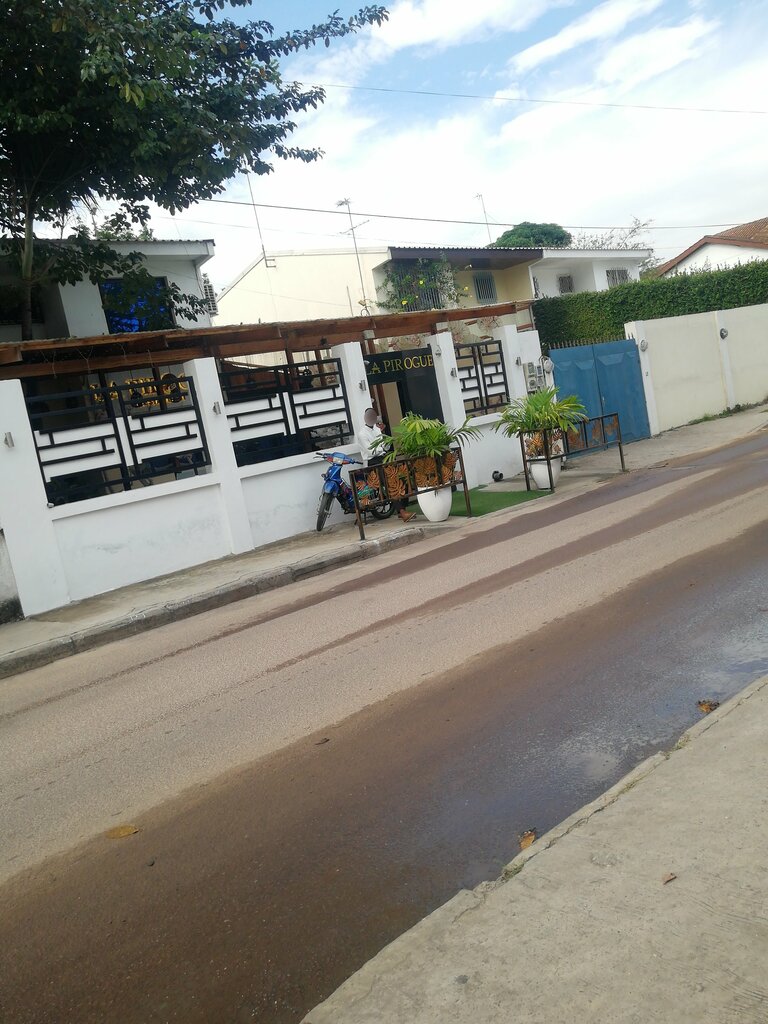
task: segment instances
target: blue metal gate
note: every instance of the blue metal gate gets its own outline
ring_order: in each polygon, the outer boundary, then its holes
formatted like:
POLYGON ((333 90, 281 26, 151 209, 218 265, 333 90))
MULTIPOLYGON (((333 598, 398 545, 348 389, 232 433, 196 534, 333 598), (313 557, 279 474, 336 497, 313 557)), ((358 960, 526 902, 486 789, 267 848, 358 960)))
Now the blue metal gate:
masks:
POLYGON ((578 395, 585 407, 590 418, 613 413, 619 414, 622 439, 627 442, 650 436, 650 432, 638 351, 634 341, 623 339, 597 344, 552 349, 549 354, 554 364, 554 378, 561 395, 578 395))

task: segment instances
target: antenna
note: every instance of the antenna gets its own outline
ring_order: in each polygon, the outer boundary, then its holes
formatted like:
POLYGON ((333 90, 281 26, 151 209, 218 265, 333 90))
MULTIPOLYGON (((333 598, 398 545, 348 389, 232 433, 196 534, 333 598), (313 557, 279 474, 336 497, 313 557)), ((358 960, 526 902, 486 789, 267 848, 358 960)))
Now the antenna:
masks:
POLYGON ((478 199, 481 204, 489 241, 489 245, 493 243, 492 236, 490 230, 487 213, 484 201, 484 198, 482 194, 476 194, 474 198, 478 199))
POLYGON ((351 199, 345 198, 336 203, 336 207, 346 207, 349 215, 350 225, 349 231, 352 236, 354 246, 360 281, 362 298, 362 310, 370 315, 366 298, 364 280, 356 236, 355 231, 355 227, 351 210, 351 199))
POLYGON ((267 255, 259 219, 258 210, 255 201, 250 176, 250 174, 246 171, 246 179, 248 184, 251 201, 259 236, 263 256, 265 264, 267 263, 267 255))

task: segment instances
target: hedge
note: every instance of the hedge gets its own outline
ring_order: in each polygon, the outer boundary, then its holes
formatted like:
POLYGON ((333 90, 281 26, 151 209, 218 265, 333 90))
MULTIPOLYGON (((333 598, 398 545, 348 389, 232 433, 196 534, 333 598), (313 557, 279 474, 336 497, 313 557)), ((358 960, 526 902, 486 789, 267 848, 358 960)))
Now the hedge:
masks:
POLYGON ((584 341, 606 341, 624 337, 624 325, 628 322, 683 315, 758 304, 768 302, 768 261, 755 261, 718 271, 701 271, 664 278, 645 278, 638 282, 619 285, 602 292, 588 292, 536 300, 533 305, 535 323, 544 347, 560 343, 584 341))

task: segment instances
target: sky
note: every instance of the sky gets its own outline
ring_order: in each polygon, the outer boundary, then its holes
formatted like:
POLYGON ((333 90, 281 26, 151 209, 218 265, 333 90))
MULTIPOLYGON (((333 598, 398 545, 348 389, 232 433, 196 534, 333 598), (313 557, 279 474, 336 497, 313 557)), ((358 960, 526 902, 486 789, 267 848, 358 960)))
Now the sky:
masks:
MULTIPOLYGON (((494 239, 510 224, 523 220, 556 222, 575 230, 629 224, 633 217, 653 221, 647 239, 663 260, 719 227, 768 216, 768 115, 631 108, 635 106, 768 110, 768 65, 764 53, 768 16, 768 0, 602 0, 390 0, 387 24, 284 61, 283 79, 330 86, 322 109, 302 117, 291 142, 324 150, 319 163, 275 160, 273 174, 251 178, 256 203, 333 210, 340 199, 351 198, 359 244, 487 245, 481 194, 494 239), (451 224, 375 218, 372 214, 464 220, 478 224, 451 224), (412 95, 408 91, 470 94, 470 98, 412 95)), ((161 211, 152 220, 158 238, 214 238, 218 254, 206 268, 219 291, 262 252, 253 208, 205 201, 173 219, 161 211)), ((260 208, 258 215, 266 252, 351 247, 347 215, 260 208)), ((311 25, 337 6, 346 15, 361 5, 343 0, 255 0, 247 16, 271 21, 278 31, 311 25)), ((232 182, 221 199, 248 202, 248 183, 242 178, 232 182)))

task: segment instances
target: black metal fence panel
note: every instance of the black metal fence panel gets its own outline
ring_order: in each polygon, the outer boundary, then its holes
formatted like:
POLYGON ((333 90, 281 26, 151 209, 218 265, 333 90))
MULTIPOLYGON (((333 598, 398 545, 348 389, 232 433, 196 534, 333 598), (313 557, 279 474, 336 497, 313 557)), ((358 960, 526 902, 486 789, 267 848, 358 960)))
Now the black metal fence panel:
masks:
POLYGON ((193 379, 166 373, 163 377, 138 377, 122 382, 106 382, 102 375, 99 384, 61 392, 52 390, 25 397, 41 471, 49 502, 58 505, 130 489, 136 486, 197 474, 211 463, 193 379))
POLYGON ((248 465, 343 445, 349 442, 353 430, 345 384, 338 358, 270 367, 223 364, 219 374, 225 405, 225 410, 238 465, 248 465))
POLYGON ((509 391, 505 365, 500 341, 493 340, 455 346, 459 381, 467 415, 477 415, 498 412, 509 400, 509 391))

